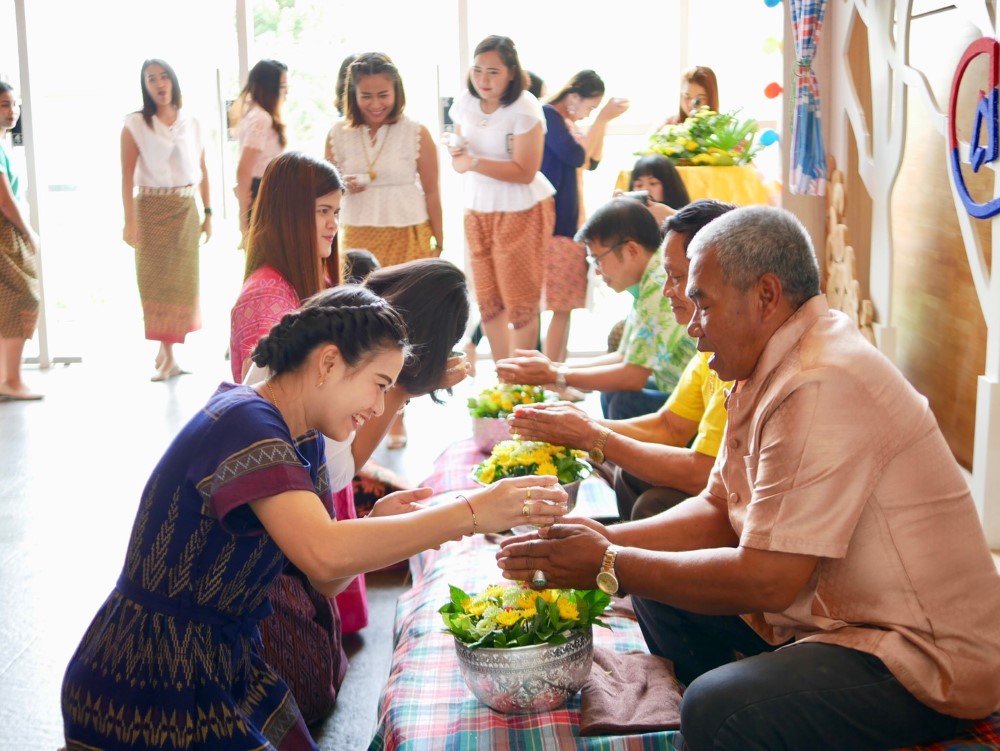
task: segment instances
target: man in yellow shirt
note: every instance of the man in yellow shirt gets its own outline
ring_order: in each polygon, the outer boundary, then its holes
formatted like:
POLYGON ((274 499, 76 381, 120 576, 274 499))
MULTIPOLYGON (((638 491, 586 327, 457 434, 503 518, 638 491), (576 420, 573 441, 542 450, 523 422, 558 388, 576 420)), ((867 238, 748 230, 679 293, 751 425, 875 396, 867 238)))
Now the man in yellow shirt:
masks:
MULTIPOLYGON (((719 449, 726 423, 725 391, 732 383, 722 382, 708 366, 709 353, 696 353, 686 366, 672 394, 658 412, 622 420, 596 419, 570 403, 538 404, 519 408, 511 419, 512 430, 526 440, 541 440, 590 452, 591 458, 597 465, 606 460, 614 464, 614 482, 621 520, 647 518, 703 490, 719 449)), ((685 250, 695 234, 708 223, 736 206, 705 198, 685 206, 667 220, 663 254, 666 277, 663 290, 678 324, 687 326, 695 308, 685 294, 688 263, 685 250)))

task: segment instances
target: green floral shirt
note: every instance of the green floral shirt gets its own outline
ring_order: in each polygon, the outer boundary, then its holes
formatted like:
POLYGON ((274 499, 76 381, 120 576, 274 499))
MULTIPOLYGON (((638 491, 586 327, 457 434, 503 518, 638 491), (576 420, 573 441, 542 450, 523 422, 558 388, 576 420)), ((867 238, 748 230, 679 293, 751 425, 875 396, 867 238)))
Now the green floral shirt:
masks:
POLYGON ((661 247, 652 256, 639 284, 639 289, 627 318, 618 351, 622 353, 625 362, 650 369, 658 389, 669 394, 674 390, 685 367, 697 351, 696 342, 686 333, 686 328, 676 322, 667 299, 663 294, 663 288, 666 278, 661 247))

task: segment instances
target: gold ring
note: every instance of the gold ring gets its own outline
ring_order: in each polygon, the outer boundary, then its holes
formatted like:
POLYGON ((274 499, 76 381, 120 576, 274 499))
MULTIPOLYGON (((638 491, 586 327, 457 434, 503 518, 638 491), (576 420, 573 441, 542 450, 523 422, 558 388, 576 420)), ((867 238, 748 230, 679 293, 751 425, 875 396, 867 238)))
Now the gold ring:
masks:
POLYGON ((531 499, 531 489, 529 486, 526 491, 526 501, 530 501, 531 499))
POLYGON ((526 502, 522 507, 522 515, 526 517, 529 516, 530 512, 529 506, 526 502))

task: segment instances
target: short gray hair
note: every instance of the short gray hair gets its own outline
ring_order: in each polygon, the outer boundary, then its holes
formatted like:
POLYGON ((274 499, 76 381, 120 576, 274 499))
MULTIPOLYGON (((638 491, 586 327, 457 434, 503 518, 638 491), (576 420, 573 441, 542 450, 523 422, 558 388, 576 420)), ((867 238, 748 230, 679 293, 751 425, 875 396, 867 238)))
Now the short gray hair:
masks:
POLYGON ((747 290, 766 273, 772 273, 780 280, 784 294, 796 308, 812 297, 820 293, 820 274, 811 239, 801 222, 787 210, 766 206, 749 206, 730 211, 713 220, 693 237, 688 253, 692 259, 709 248, 715 249, 717 262, 724 282, 742 291, 747 290))

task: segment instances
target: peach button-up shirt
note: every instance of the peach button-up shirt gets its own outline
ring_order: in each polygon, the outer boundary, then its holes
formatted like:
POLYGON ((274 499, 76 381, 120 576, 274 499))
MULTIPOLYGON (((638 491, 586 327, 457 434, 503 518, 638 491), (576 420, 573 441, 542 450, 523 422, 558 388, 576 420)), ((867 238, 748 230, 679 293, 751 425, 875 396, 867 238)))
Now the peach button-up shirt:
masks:
POLYGON ((877 349, 867 342, 843 314, 829 309, 822 295, 809 300, 770 338, 753 373, 728 395, 728 423, 722 447, 705 492, 728 504, 729 518, 742 546, 819 557, 814 575, 787 611, 744 615, 748 623, 770 643, 813 641, 834 644, 877 655, 907 690, 932 709, 961 718, 981 718, 1000 708, 1000 576, 993 561, 966 482, 925 399, 877 349))

